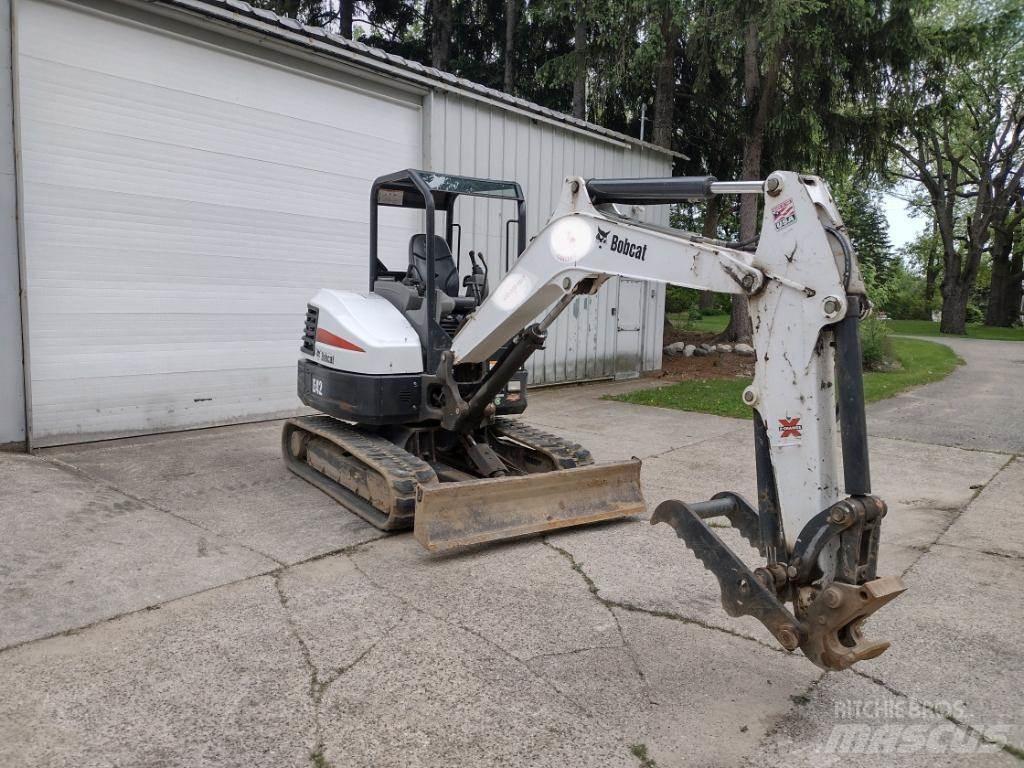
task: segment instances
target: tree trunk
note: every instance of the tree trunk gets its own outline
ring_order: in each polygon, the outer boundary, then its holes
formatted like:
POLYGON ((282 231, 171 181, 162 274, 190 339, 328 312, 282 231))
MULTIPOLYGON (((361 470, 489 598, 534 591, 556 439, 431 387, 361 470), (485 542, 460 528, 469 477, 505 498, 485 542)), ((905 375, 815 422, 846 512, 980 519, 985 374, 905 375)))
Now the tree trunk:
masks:
POLYGON ((1011 259, 1010 268, 1012 275, 1010 279, 1005 299, 1005 313, 1008 320, 1007 325, 1014 325, 1019 321, 1021 314, 1021 306, 1024 295, 1024 249, 1019 249, 1011 259))
POLYGON ((452 33, 452 7, 451 0, 433 0, 433 8, 431 46, 431 63, 433 67, 443 70, 448 68, 450 56, 450 45, 452 33))
POLYGON ((506 93, 513 93, 514 81, 514 60, 515 34, 518 23, 518 12, 520 0, 506 0, 505 9, 504 77, 503 86, 506 93))
MULTIPOLYGON (((762 77, 760 59, 760 45, 757 22, 752 20, 747 27, 744 46, 744 106, 751 115, 744 141, 741 178, 745 180, 760 179, 765 132, 774 96, 780 68, 781 43, 762 77)), ((730 324, 718 338, 724 341, 749 341, 752 335, 751 321, 746 297, 733 295, 730 324)), ((746 242, 756 237, 760 195, 742 195, 740 205, 740 240, 746 242)))
POLYGON ((966 313, 969 294, 969 290, 965 290, 957 281, 951 281, 947 276, 947 280, 943 287, 943 293, 942 311, 940 326, 940 333, 963 335, 966 333, 966 313))
POLYGON ((586 91, 587 69, 587 25, 582 11, 583 3, 577 3, 574 38, 575 54, 575 67, 573 83, 573 116, 580 119, 586 119, 586 91))
POLYGON ((354 0, 339 0, 339 34, 345 38, 351 39, 353 30, 353 16, 354 0))
POLYGON ((931 320, 931 313, 933 309, 936 283, 939 271, 939 261, 937 251, 937 228, 933 223, 933 238, 929 246, 926 259, 925 272, 924 304, 927 315, 926 319, 931 320))
POLYGON ((662 55, 657 65, 656 74, 652 139, 653 143, 671 149, 674 129, 674 115, 676 80, 676 60, 680 51, 679 40, 681 29, 675 18, 673 2, 663 2, 660 29, 662 37, 662 55))
MULTIPOLYGON (((705 213, 701 233, 704 238, 718 238, 718 226, 721 214, 718 197, 712 197, 706 202, 705 213)), ((715 295, 713 291, 702 291, 699 296, 698 306, 702 313, 709 311, 714 307, 715 295)))
POLYGON ((1012 320, 1007 316, 1009 284, 1011 275, 1010 254, 1003 246, 998 229, 995 234, 991 256, 991 275, 990 288, 985 318, 985 324, 991 326, 1008 326, 1012 324, 1012 320))

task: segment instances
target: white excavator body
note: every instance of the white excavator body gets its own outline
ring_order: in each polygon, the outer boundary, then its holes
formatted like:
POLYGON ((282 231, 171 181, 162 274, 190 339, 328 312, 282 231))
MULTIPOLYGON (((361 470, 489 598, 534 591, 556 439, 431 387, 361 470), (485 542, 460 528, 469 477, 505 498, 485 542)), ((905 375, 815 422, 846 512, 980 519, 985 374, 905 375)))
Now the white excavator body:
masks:
POLYGON ((529 436, 529 428, 505 417, 526 407, 525 360, 545 342, 547 328, 576 296, 596 293, 611 275, 745 296, 752 317, 756 376, 742 397, 753 413, 758 487, 757 507, 730 491, 702 503, 663 502, 651 522, 668 522, 719 581, 726 612, 758 617, 787 650, 799 648, 820 667, 838 670, 883 652, 888 644, 865 642, 859 630, 865 618, 904 590, 897 577, 876 577, 878 540, 885 503, 871 494, 857 324, 869 307, 852 247, 827 187, 820 178, 780 171, 761 182, 718 182, 712 178, 566 180, 557 209, 527 247, 521 224, 519 259, 490 293, 476 266, 459 296, 459 272, 451 258, 451 219, 446 240, 433 234, 434 206, 452 213, 455 193, 514 197, 502 183, 407 171, 377 180, 371 201, 371 223, 376 226, 376 204, 424 206, 429 229, 410 243, 410 268, 405 274, 384 271, 372 240, 370 293, 321 291, 310 304, 298 381, 303 400, 336 418, 364 426, 358 439, 329 422, 291 422, 284 434, 285 455, 291 467, 368 519, 375 520, 360 504, 387 511, 381 528, 413 522, 418 540, 434 552, 636 513, 643 508, 638 461, 596 466, 582 448, 550 436, 529 436), (621 214, 616 205, 664 204, 716 194, 763 194, 764 210, 757 249, 645 224, 621 214), (766 556, 766 565, 751 571, 705 523, 710 517, 724 517, 766 556), (412 498, 403 498, 391 475, 411 478, 412 498), (371 471, 393 483, 389 491, 367 479, 371 471), (366 440, 376 439, 377 465, 366 440))

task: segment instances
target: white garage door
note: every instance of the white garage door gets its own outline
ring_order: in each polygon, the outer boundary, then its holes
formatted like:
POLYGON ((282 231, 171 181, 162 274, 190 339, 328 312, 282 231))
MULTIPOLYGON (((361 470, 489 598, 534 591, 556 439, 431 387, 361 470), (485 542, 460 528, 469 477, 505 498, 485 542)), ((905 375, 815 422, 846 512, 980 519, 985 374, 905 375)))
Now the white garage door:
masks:
MULTIPOLYGON (((16 3, 25 250, 28 295, 33 445, 43 445, 252 419, 296 410, 295 366, 306 301, 318 287, 366 288, 369 184, 379 174, 422 164, 419 98, 396 92, 382 98, 382 86, 356 87, 134 23, 35 0, 16 3)), ((413 224, 408 217, 404 225, 383 230, 381 247, 402 252, 413 224)))

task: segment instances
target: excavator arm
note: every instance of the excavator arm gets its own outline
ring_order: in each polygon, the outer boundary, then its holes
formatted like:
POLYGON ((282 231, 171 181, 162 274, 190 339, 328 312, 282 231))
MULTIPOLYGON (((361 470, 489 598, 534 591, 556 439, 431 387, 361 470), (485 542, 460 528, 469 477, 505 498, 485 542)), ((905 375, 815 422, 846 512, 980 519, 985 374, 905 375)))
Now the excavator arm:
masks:
POLYGON ((867 642, 860 632, 864 619, 905 590, 898 577, 876 576, 879 528, 887 507, 871 493, 857 324, 868 306, 854 253, 826 184, 816 177, 778 171, 762 182, 718 182, 712 178, 597 180, 567 178, 557 210, 510 271, 455 336, 438 375, 443 381, 459 363, 485 363, 514 338, 473 397, 464 402, 453 384, 445 408, 444 427, 455 430, 478 423, 494 393, 545 339, 547 328, 577 295, 595 293, 611 275, 745 296, 749 306, 756 357, 754 381, 742 396, 753 411, 758 492, 756 508, 737 493, 725 492, 706 502, 666 501, 655 510, 651 523, 668 522, 720 583, 723 606, 729 615, 750 615, 760 620, 787 650, 799 649, 824 669, 841 669, 884 652, 889 643, 867 642), (649 225, 618 214, 615 205, 662 204, 734 193, 764 195, 764 211, 758 244, 754 252, 685 232, 649 225), (704 522, 713 517, 724 517, 766 557, 765 565, 752 570, 704 522))

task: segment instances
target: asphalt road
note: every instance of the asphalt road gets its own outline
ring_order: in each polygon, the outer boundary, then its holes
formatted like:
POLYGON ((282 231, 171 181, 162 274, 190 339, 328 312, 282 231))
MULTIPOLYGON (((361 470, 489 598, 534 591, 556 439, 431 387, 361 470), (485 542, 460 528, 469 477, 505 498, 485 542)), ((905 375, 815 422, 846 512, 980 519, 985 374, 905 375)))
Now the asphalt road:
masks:
MULTIPOLYGON (((34 456, 0 457, 0 766, 643 766, 903 766, 1020 765, 1024 747, 1024 535, 1019 512, 1024 486, 1019 376, 1024 344, 969 340, 953 344, 968 364, 947 379, 870 408, 874 491, 888 500, 879 571, 902 574, 910 590, 869 622, 868 635, 893 641, 889 652, 851 672, 824 674, 800 656, 783 653, 756 621, 725 616, 714 580, 666 527, 637 521, 594 527, 445 558, 429 557, 409 535, 383 536, 286 471, 278 457, 280 424, 268 423, 59 448, 34 456)), ((666 497, 701 500, 727 488, 754 495, 750 423, 600 400, 601 395, 646 384, 633 382, 535 392, 528 420, 582 441, 599 459, 644 458, 644 491, 651 506, 666 497)), ((724 529, 721 535, 753 561, 757 555, 724 529)))

